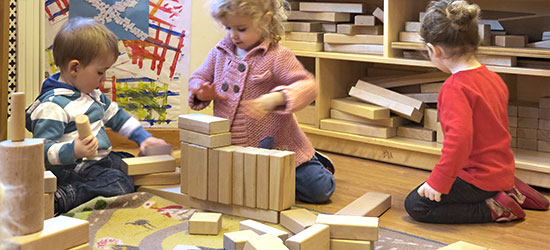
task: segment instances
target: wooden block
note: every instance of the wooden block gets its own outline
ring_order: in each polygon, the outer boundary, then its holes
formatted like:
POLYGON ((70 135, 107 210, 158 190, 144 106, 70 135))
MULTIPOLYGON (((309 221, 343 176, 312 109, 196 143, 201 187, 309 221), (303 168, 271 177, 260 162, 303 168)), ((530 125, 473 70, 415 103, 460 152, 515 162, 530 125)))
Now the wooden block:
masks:
POLYGON ((323 49, 323 43, 317 42, 311 42, 295 41, 285 40, 280 42, 281 45, 288 48, 288 49, 295 50, 313 51, 315 52, 324 50, 323 49))
POLYGON ((537 139, 537 129, 523 128, 517 128, 517 136, 515 136, 519 138, 530 139, 537 139))
POLYGON ((53 193, 56 191, 57 187, 57 179, 55 175, 50 171, 46 171, 48 170, 44 171, 44 193, 53 193))
MULTIPOLYGON (((513 127, 517 128, 518 126, 518 117, 510 117, 509 115, 508 119, 509 117, 509 127, 513 127)), ((537 126, 538 128, 538 123, 537 126)))
POLYGON ((217 235, 221 231, 222 223, 222 213, 215 213, 195 212, 189 220, 189 234, 212 235, 217 235))
POLYGON ((152 173, 154 174, 138 175, 132 176, 134 181, 134 185, 136 186, 147 185, 167 185, 180 184, 180 173, 179 169, 176 169, 176 171, 172 172, 152 173))
POLYGON ((459 241, 441 248, 438 249, 441 250, 488 250, 488 248, 483 247, 466 242, 462 241, 459 241))
POLYGON ((310 227, 298 233, 286 240, 285 245, 291 250, 330 250, 330 229, 328 225, 319 224, 315 224, 310 227))
POLYGON ((280 239, 273 235, 269 234, 263 234, 263 235, 252 237, 245 243, 244 250, 288 250, 288 249, 283 243, 280 239))
POLYGON ((491 44, 492 39, 491 34, 491 26, 488 24, 479 24, 478 27, 478 32, 480 36, 480 42, 482 46, 490 46, 491 44))
POLYGON ((336 29, 337 33, 351 35, 363 34, 366 35, 382 35, 383 33, 383 25, 367 26, 351 24, 337 24, 337 28, 336 29))
POLYGON ((180 173, 180 189, 181 193, 187 194, 189 189, 189 165, 191 164, 190 160, 189 156, 188 158, 190 148, 190 144, 183 142, 181 142, 180 147, 181 152, 180 173))
POLYGON ((180 188, 176 185, 170 186, 162 185, 164 186, 142 186, 138 188, 138 192, 148 192, 163 198, 177 203, 183 205, 199 209, 231 215, 246 218, 278 224, 279 222, 279 213, 276 211, 259 209, 240 206, 223 204, 218 202, 213 202, 206 200, 202 200, 194 198, 180 192, 180 188))
POLYGON ((375 79, 371 80, 367 78, 366 82, 376 85, 383 88, 389 88, 396 87, 413 85, 429 83, 439 82, 446 80, 450 75, 443 72, 437 71, 433 71, 435 72, 430 72, 418 74, 401 76, 393 77, 389 78, 375 79))
POLYGON ((438 116, 437 109, 430 108, 426 108, 424 112, 423 127, 426 129, 433 130, 431 131, 436 131, 437 129, 438 116))
POLYGON ((354 18, 354 23, 355 25, 372 26, 379 24, 379 20, 378 22, 375 16, 371 15, 356 15, 354 18))
POLYGON ((255 236, 259 236, 258 234, 251 230, 242 230, 244 231, 239 231, 227 233, 224 233, 223 244, 223 246, 224 250, 243 250, 244 248, 245 243, 250 239, 255 236))
POLYGON ((542 40, 542 36, 543 32, 550 30, 550 15, 531 15, 529 16, 522 16, 507 18, 499 18, 498 21, 506 31, 510 34, 516 34, 527 35, 530 42, 542 40))
POLYGON ((437 82, 435 83, 430 83, 422 84, 420 85, 422 94, 423 93, 438 93, 441 88, 443 84, 443 82, 437 82))
POLYGON ((130 158, 122 158, 121 170, 129 176, 146 174, 162 172, 171 172, 175 171, 176 165, 176 160, 172 156, 168 155, 156 155, 152 156, 146 156, 130 158))
POLYGON ((535 102, 523 102, 518 104, 518 117, 531 118, 539 118, 539 104, 535 102))
POLYGON ((436 141, 439 143, 443 143, 444 137, 444 135, 441 124, 439 121, 437 124, 436 137, 436 141))
MULTIPOLYGON (((390 116, 390 118, 384 119, 377 119, 375 120, 362 117, 345 112, 335 109, 330 109, 330 118, 341 120, 361 123, 380 126, 387 127, 397 127, 406 124, 410 123, 410 121, 399 116, 390 116)), ((353 113, 356 114, 358 113, 353 113)))
POLYGON ((367 8, 366 4, 362 3, 333 3, 311 2, 300 2, 300 11, 323 12, 330 12, 353 13, 366 13, 367 8))
POLYGON ((320 127, 321 129, 334 131, 346 133, 355 134, 364 136, 382 138, 390 138, 396 136, 396 128, 377 126, 348 121, 333 119, 324 119, 320 121, 320 127))
POLYGON ((233 152, 233 161, 232 184, 232 204, 244 206, 244 155, 247 149, 243 148, 239 148, 233 152))
POLYGON ((402 42, 409 42, 418 43, 422 43, 424 42, 422 38, 418 32, 399 32, 399 41, 402 42))
POLYGON ((285 35, 284 39, 287 40, 297 41, 312 42, 323 42, 323 33, 321 32, 286 32, 285 35))
POLYGON ((302 231, 306 228, 314 224, 318 216, 305 209, 292 209, 290 210, 285 210, 280 213, 280 223, 281 225, 295 234, 302 231))
MULTIPOLYGON (((256 207, 256 198, 257 194, 256 193, 258 184, 256 179, 257 177, 257 162, 258 148, 251 148, 247 147, 244 156, 244 205, 248 207, 256 207)), ((266 184, 268 183, 261 183, 258 185, 266 184)))
POLYGON ((303 109, 296 112, 294 114, 296 118, 299 123, 304 124, 314 125, 316 122, 316 112, 315 105, 308 105, 303 109))
POLYGON ((539 109, 539 119, 541 119, 550 120, 550 109, 546 109, 546 108, 544 109, 539 109))
POLYGON ((545 130, 550 130, 550 120, 546 120, 540 119, 539 118, 538 129, 545 130))
POLYGON ((390 119, 390 113, 388 108, 381 107, 379 106, 366 103, 353 98, 343 98, 341 99, 332 99, 331 104, 331 108, 337 110, 352 114, 356 114, 358 116, 374 120, 383 119, 390 119))
POLYGON ((545 40, 547 41, 540 41, 526 44, 526 47, 535 48, 550 48, 550 40, 545 40))
POLYGON ((423 127, 412 125, 404 125, 406 126, 401 126, 397 128, 397 136, 401 137, 414 139, 426 141, 436 141, 436 131, 423 128, 423 127))
MULTIPOLYGON (((372 94, 392 100, 394 102, 400 103, 418 110, 423 110, 424 106, 423 102, 413 98, 411 98, 401 94, 370 83, 362 81, 363 80, 358 80, 356 87, 357 88, 364 91, 368 91, 372 94)), ((408 115, 412 115, 412 112, 402 112, 408 115)), ((380 105, 385 107, 385 105, 380 105)), ((421 112, 421 117, 423 115, 421 112)), ((391 107, 389 108, 394 110, 391 107)), ((381 104, 375 103, 379 105, 381 104)), ((400 110, 395 109, 398 111, 400 110)))
POLYGON ((189 149, 189 153, 186 157, 189 159, 188 174, 188 194, 192 197, 200 199, 205 200, 207 199, 208 189, 208 163, 209 159, 208 154, 208 148, 192 144, 191 143, 189 149))
POLYGON ((300 32, 318 32, 322 31, 322 28, 321 23, 317 22, 284 22, 285 27, 290 25, 290 29, 288 30, 284 29, 287 31, 300 32))
POLYGON ((292 11, 288 16, 287 20, 292 21, 296 20, 297 21, 314 21, 335 22, 349 22, 350 20, 350 14, 348 13, 325 12, 312 12, 296 11, 292 11))
POLYGON ((44 227, 42 231, 36 233, 5 239, 3 246, 7 247, 6 249, 30 250, 37 249, 49 250, 60 249, 66 249, 82 245, 89 241, 89 225, 88 221, 64 216, 58 216, 44 221, 44 227))
POLYGON ((374 250, 374 242, 370 241, 364 241, 348 240, 332 239, 331 238, 330 243, 331 250, 374 250))
POLYGON ((192 131, 205 134, 215 134, 229 132, 230 130, 230 124, 229 120, 224 118, 198 113, 191 114, 179 115, 178 120, 178 127, 181 129, 192 131))
POLYGON ((510 147, 515 148, 517 148, 517 138, 512 138, 510 142, 510 147))
POLYGON ((379 218, 373 217, 348 216, 340 215, 335 215, 319 214, 316 223, 321 224, 325 224, 330 226, 330 238, 333 239, 364 240, 374 241, 378 240, 378 228, 379 218))
POLYGON ((78 246, 68 249, 69 250, 89 250, 90 248, 90 247, 89 243, 85 243, 87 244, 83 244, 79 246, 78 246))
POLYGON ((514 138, 517 137, 517 132, 518 128, 509 128, 509 134, 512 135, 510 136, 514 138))
POLYGON ((219 156, 219 151, 214 149, 208 149, 208 155, 207 176, 208 174, 207 181, 207 198, 209 201, 218 202, 218 191, 219 191, 218 187, 219 179, 218 181, 219 175, 219 163, 220 165, 219 156))
POLYGON ((288 2, 290 6, 290 10, 292 11, 299 10, 299 8, 300 2, 292 1, 288 1, 288 2))
POLYGON ((390 108, 392 111, 405 118, 416 122, 420 122, 423 116, 423 112, 411 106, 409 106, 386 97, 375 94, 367 90, 360 89, 356 87, 352 87, 349 93, 349 95, 357 98, 361 100, 369 102, 385 107, 390 108))
POLYGON ((542 141, 550 142, 550 130, 539 130, 541 129, 537 130, 537 140, 542 141))
POLYGON ((422 23, 421 22, 417 22, 407 21, 405 24, 405 31, 408 32, 419 32, 422 25, 422 23))
POLYGON ((143 153, 143 156, 158 155, 171 155, 172 151, 172 145, 168 144, 165 144, 161 145, 157 145, 146 147, 143 153))
POLYGON ((420 85, 408 85, 410 86, 406 86, 390 88, 391 90, 402 94, 415 93, 420 93, 420 85))
POLYGON ((290 151, 278 151, 270 155, 269 193, 269 208, 272 210, 281 211, 290 208, 295 202, 295 170, 296 166, 295 159, 295 153, 290 151))
POLYGON ((381 9, 377 7, 372 14, 374 16, 383 23, 384 21, 384 11, 381 9))
POLYGON ((515 117, 519 116, 518 115, 518 107, 517 105, 509 104, 507 108, 507 110, 508 116, 515 117))
POLYGON ((182 129, 180 132, 180 139, 181 141, 201 146, 209 148, 213 148, 226 146, 231 145, 231 132, 226 132, 215 134, 210 135, 192 131, 182 129))
POLYGON ((257 149, 256 180, 260 185, 256 186, 256 207, 262 209, 269 209, 269 178, 270 170, 269 166, 270 162, 270 154, 277 152, 273 150, 261 149, 257 149), (266 185, 261 185, 262 183, 266 185))
POLYGON ((495 44, 496 46, 507 47, 525 47, 526 43, 526 41, 525 36, 509 35, 499 35, 495 36, 495 44))
POLYGON ((419 21, 422 22, 426 13, 424 12, 419 12, 419 21))
MULTIPOLYGON (((92 131, 91 128, 88 116, 84 114, 80 114, 82 115, 78 115, 75 119, 75 124, 80 138, 84 139, 90 136, 95 136, 92 131)), ((97 154, 97 150, 93 155, 87 156, 87 158, 94 158, 97 154)))
POLYGON ((327 33, 336 33, 337 31, 337 27, 336 23, 322 23, 321 26, 321 31, 327 33))
POLYGON ((213 149, 219 153, 218 157, 219 161, 218 168, 218 202, 225 204, 232 204, 233 184, 233 155, 234 151, 243 147, 233 146, 227 146, 229 147, 217 148, 213 149))
MULTIPOLYGON (((518 117, 517 120, 517 127, 522 128, 532 128, 537 129, 539 125, 539 120, 536 118, 528 118, 518 117)), ((511 118, 510 116, 509 119, 511 118)))
POLYGON ((267 234, 271 234, 278 237, 279 238, 283 241, 287 240, 289 235, 288 236, 288 232, 283 231, 279 229, 266 225, 256 221, 252 220, 248 219, 250 220, 245 220, 240 222, 239 225, 239 230, 251 230, 255 232, 260 235, 267 234))
POLYGON ((490 55, 477 54, 476 57, 481 64, 489 65, 502 66, 509 67, 513 67, 517 66, 517 57, 511 56, 490 55))
POLYGON ((332 33, 325 33, 324 36, 324 42, 326 43, 339 44, 378 44, 382 45, 383 43, 383 35, 361 35, 357 34, 355 35, 351 35, 332 33))
POLYGON ((54 193, 44 193, 44 219, 54 218, 54 193))
POLYGON ((537 141, 537 150, 543 152, 550 152, 550 143, 546 141, 539 141, 541 140, 537 141))
POLYGON ((550 109, 550 97, 546 96, 545 97, 541 97, 538 102, 539 106, 537 106, 541 109, 550 109))
POLYGON ((521 138, 517 138, 517 148, 532 150, 536 151, 538 147, 538 143, 536 139, 529 139, 521 138))
POLYGON ((359 54, 383 55, 383 45, 361 44, 334 44, 324 43, 324 50, 328 52, 354 53, 359 54))
POLYGON ((404 94, 404 95, 412 98, 423 102, 426 103, 437 103, 438 101, 438 93, 407 93, 409 94, 404 94))
POLYGON ((371 217, 379 217, 387 210, 391 207, 391 195, 387 194, 372 192, 368 192, 363 195, 334 214, 339 215, 360 216, 371 217))
POLYGON ((547 31, 543 32, 543 35, 541 40, 546 41, 546 40, 550 40, 550 31, 547 31))

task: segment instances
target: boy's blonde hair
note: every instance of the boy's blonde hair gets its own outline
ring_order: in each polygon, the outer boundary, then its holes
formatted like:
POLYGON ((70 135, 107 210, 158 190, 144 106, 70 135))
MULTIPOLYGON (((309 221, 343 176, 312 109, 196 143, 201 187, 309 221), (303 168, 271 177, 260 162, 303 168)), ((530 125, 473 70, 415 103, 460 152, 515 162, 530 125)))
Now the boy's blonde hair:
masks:
POLYGON ((211 0, 211 16, 217 20, 223 19, 228 14, 249 16, 255 24, 258 24, 261 19, 265 14, 270 13, 273 15, 270 23, 264 27, 260 27, 262 33, 262 37, 270 39, 276 45, 282 38, 284 31, 284 27, 282 23, 287 17, 285 9, 290 9, 287 0, 211 0))
POLYGON ((117 44, 118 40, 115 34, 108 29, 103 25, 90 18, 75 17, 66 22, 55 36, 53 44, 53 53, 55 65, 59 67, 63 72, 71 60, 78 60, 84 67, 91 63, 94 59, 101 57, 113 56, 115 60, 118 56, 119 51, 117 44))
POLYGON ((436 45, 440 45, 452 49, 453 55, 461 55, 475 52, 480 44, 480 37, 478 31, 478 21, 480 13, 480 9, 478 5, 474 4, 468 4, 468 2, 463 0, 442 0, 440 1, 432 1, 429 5, 422 21, 422 25, 420 30, 420 34, 424 41, 436 45))

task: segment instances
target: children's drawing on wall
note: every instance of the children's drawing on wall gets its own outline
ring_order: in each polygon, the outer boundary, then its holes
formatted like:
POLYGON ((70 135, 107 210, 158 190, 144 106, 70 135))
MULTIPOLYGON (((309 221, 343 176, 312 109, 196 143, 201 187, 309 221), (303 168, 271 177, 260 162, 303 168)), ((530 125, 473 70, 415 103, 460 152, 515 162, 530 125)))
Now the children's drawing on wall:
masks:
POLYGON ((46 16, 47 73, 52 74, 58 71, 53 62, 53 56, 51 52, 54 35, 69 18, 76 16, 90 17, 104 24, 119 37, 119 58, 107 73, 108 79, 101 90, 109 96, 128 112, 132 114, 142 122, 144 126, 168 127, 177 127, 177 117, 180 113, 181 97, 179 93, 182 86, 180 79, 188 75, 188 32, 190 25, 190 11, 185 9, 190 7, 190 0, 70 0, 70 12, 69 8, 69 0, 47 0, 45 4, 46 16))

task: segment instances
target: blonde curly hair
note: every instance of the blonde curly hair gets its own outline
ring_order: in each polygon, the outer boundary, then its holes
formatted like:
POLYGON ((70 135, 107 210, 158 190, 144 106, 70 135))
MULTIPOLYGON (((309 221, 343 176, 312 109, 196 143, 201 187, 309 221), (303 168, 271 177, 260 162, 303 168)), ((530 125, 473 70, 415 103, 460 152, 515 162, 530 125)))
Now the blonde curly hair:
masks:
POLYGON ((210 9, 212 17, 218 21, 223 18, 228 14, 248 16, 252 19, 255 24, 258 24, 261 19, 265 14, 270 13, 273 15, 269 24, 258 28, 260 28, 264 39, 268 39, 272 41, 272 43, 277 44, 281 39, 284 33, 284 27, 282 22, 287 19, 287 15, 285 9, 290 9, 289 3, 285 0, 212 0, 210 9))

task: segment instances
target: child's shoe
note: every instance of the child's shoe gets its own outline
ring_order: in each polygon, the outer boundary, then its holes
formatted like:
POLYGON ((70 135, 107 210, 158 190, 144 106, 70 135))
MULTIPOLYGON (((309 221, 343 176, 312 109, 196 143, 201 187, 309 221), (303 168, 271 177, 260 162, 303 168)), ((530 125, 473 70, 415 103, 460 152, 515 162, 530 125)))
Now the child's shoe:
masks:
POLYGON ((525 214, 523 210, 516 201, 509 196, 505 192, 501 191, 497 195, 492 198, 487 199, 486 202, 491 211, 493 221, 498 222, 504 222, 521 219, 525 218, 525 214))
POLYGON ((315 155, 317 158, 323 165, 326 169, 334 175, 335 171, 334 165, 333 163, 328 156, 324 155, 317 151, 315 151, 315 155))
POLYGON ((543 210, 547 210, 550 208, 550 204, 547 198, 537 191, 516 177, 515 178, 514 189, 506 192, 509 196, 513 198, 519 203, 521 207, 526 209, 543 210))

